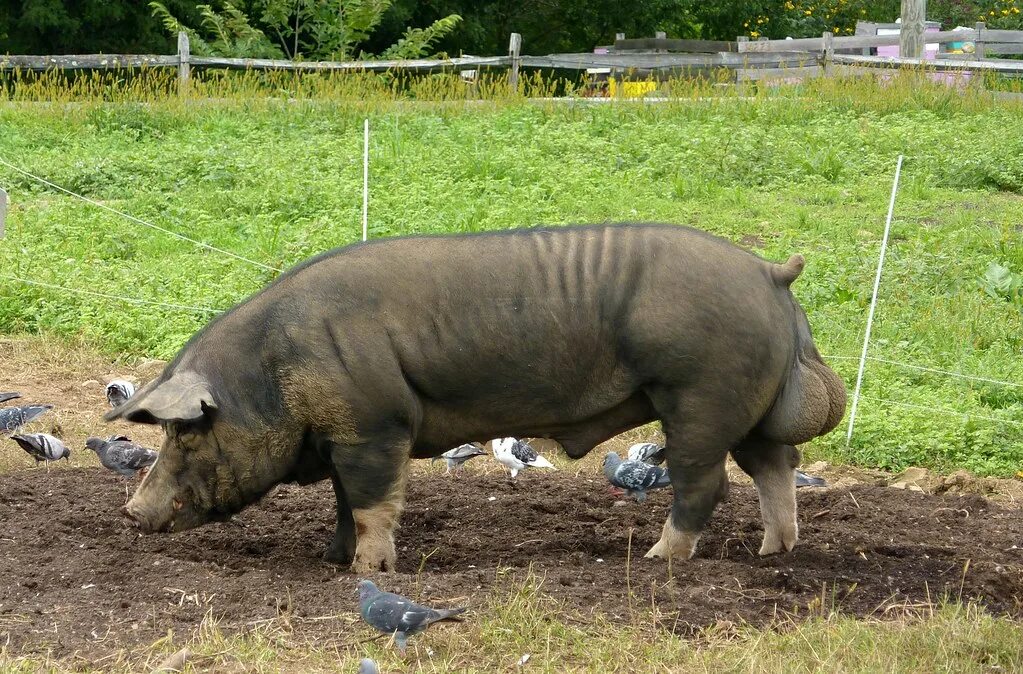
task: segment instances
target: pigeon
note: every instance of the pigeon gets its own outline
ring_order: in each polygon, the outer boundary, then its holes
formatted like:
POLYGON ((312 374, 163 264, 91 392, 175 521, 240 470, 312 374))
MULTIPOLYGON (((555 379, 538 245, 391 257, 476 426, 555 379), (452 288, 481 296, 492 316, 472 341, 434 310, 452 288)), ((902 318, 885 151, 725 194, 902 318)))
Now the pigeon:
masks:
POLYGON ((135 391, 134 385, 126 380, 117 379, 110 382, 106 387, 106 396, 111 407, 115 408, 123 404, 134 395, 135 391))
POLYGON ((526 442, 510 437, 496 439, 492 440, 493 453, 496 459, 510 470, 511 477, 515 478, 519 471, 527 467, 541 468, 555 468, 551 463, 541 456, 526 442))
POLYGON ((456 473, 460 471, 465 463, 474 457, 484 455, 485 451, 473 444, 464 444, 456 448, 448 451, 432 459, 431 463, 443 458, 446 462, 446 466, 445 474, 451 473, 453 467, 456 473))
POLYGON ((408 637, 424 631, 434 622, 454 619, 468 608, 435 609, 417 604, 409 599, 399 595, 379 590, 374 583, 368 580, 360 580, 357 585, 359 596, 359 608, 362 619, 371 626, 385 634, 392 634, 400 652, 404 653, 408 637))
POLYGON ((48 411, 53 409, 53 405, 24 405, 26 406, 0 408, 0 433, 8 434, 17 432, 20 428, 28 424, 37 419, 48 411))
POLYGON ((379 674, 379 668, 375 661, 369 658, 362 658, 359 665, 358 674, 379 674))
POLYGON ((106 440, 96 437, 91 437, 86 440, 86 447, 96 453, 102 465, 107 468, 116 472, 129 479, 135 476, 137 472, 146 470, 156 462, 159 454, 155 451, 141 446, 130 441, 127 436, 115 435, 106 440))
POLYGON ((6 402, 10 400, 20 398, 21 394, 17 392, 0 392, 0 403, 6 402))
POLYGON ((27 453, 35 459, 37 464, 43 461, 53 461, 70 458, 71 452, 60 439, 45 433, 34 433, 36 434, 12 435, 11 439, 18 443, 27 453))
POLYGON ((609 452, 605 458, 603 466, 604 474, 612 485, 625 490, 639 502, 643 502, 646 498, 646 490, 666 487, 671 485, 670 478, 667 470, 638 461, 630 460, 623 461, 615 452, 609 452))
POLYGON ((645 442, 634 444, 628 449, 628 461, 638 461, 652 465, 660 465, 665 461, 664 448, 654 443, 645 442))
POLYGON ((97 437, 91 437, 86 440, 86 447, 94 451, 104 467, 117 472, 126 478, 125 485, 125 494, 128 499, 128 481, 139 472, 145 473, 157 460, 159 455, 156 451, 143 447, 132 442, 126 435, 112 435, 105 441, 97 437))
POLYGON ((796 469, 795 474, 795 482, 797 488, 804 487, 823 487, 827 486, 827 482, 822 477, 810 476, 796 469))

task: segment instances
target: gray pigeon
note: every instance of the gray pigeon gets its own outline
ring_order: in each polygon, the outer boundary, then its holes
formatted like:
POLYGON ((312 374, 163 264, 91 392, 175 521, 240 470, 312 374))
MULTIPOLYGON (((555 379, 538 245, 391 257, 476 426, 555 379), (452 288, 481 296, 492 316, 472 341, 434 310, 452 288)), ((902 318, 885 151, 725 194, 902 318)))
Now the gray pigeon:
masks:
POLYGON ((392 634, 400 652, 404 652, 408 637, 424 631, 433 623, 452 619, 465 612, 468 608, 442 609, 435 609, 417 604, 409 599, 396 594, 381 591, 370 580, 359 580, 358 585, 360 615, 364 621, 384 634, 392 634))
POLYGON ((150 467, 156 462, 158 455, 156 451, 143 447, 130 441, 127 436, 119 435, 106 440, 96 437, 89 437, 86 442, 86 447, 94 451, 104 467, 117 472, 123 476, 130 479, 139 471, 144 471, 150 467))
POLYGON ((633 461, 638 461, 652 465, 659 465, 663 463, 665 459, 663 447, 654 443, 645 442, 634 444, 628 449, 628 460, 633 461))
POLYGON ((828 485, 824 478, 814 476, 810 476, 796 469, 795 474, 796 488, 805 487, 824 487, 828 485))
POLYGON ((379 674, 379 668, 376 663, 376 662, 369 658, 362 658, 359 667, 358 674, 379 674))
POLYGON ((17 407, 0 408, 0 433, 15 433, 22 427, 37 419, 48 411, 53 409, 53 405, 26 405, 17 407))
POLYGON ((443 458, 446 463, 445 475, 449 473, 454 469, 456 473, 460 471, 465 463, 474 457, 484 455, 486 452, 481 448, 473 444, 463 444, 438 456, 431 459, 431 463, 443 458))
POLYGON ((20 398, 22 394, 15 392, 0 392, 0 403, 6 402, 10 400, 20 398))
POLYGON ((123 404, 135 394, 135 388, 133 384, 125 380, 118 379, 110 382, 106 387, 106 396, 111 407, 115 408, 123 404))
POLYGON ((625 490, 639 502, 643 502, 646 498, 646 490, 666 487, 671 485, 670 478, 667 470, 638 461, 629 460, 624 461, 614 452, 609 452, 604 461, 603 468, 605 476, 613 486, 625 490))
POLYGON ((12 435, 11 439, 18 443, 27 453, 35 459, 37 464, 43 461, 54 461, 62 459, 69 459, 71 455, 70 451, 60 439, 45 433, 36 433, 34 434, 12 435))

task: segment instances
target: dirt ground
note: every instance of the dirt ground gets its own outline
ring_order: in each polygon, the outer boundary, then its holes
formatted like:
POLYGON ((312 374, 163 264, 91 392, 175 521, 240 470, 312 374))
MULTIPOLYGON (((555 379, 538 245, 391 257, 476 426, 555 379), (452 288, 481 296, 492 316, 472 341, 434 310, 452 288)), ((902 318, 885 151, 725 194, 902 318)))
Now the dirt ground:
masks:
MULTIPOLYGON (((599 479, 559 473, 521 475, 514 483, 498 474, 467 473, 457 479, 431 474, 413 480, 398 539, 399 573, 377 579, 385 587, 441 604, 479 605, 495 589, 515 586, 531 571, 545 593, 562 602, 568 620, 587 621, 595 611, 614 621, 628 622, 633 610, 650 611, 664 628, 684 635, 722 621, 764 624, 782 614, 808 615, 824 605, 858 616, 883 616, 889 606, 935 602, 944 594, 976 600, 993 612, 1023 618, 1023 516, 977 496, 933 495, 869 485, 799 492, 802 543, 791 553, 762 559, 756 555, 761 529, 755 492, 739 484, 713 518, 694 560, 672 564, 642 559, 642 553, 656 541, 670 500, 666 492, 655 493, 646 504, 618 504, 599 479)), ((356 577, 319 559, 334 525, 330 486, 282 487, 232 521, 172 535, 141 536, 116 514, 125 497, 120 478, 89 468, 59 471, 27 470, 0 477, 0 639, 15 652, 49 652, 55 656, 97 657, 114 649, 148 645, 168 632, 190 634, 208 613, 226 630, 245 630, 284 613, 302 620, 304 637, 323 643, 352 636, 356 577)))
MULTIPOLYGON (((543 442, 536 445, 561 468, 556 472, 527 472, 512 483, 490 457, 474 460, 459 478, 442 476, 440 465, 418 464, 398 535, 399 573, 377 578, 384 587, 439 605, 466 604, 477 609, 528 581, 560 603, 560 618, 587 624, 596 612, 620 624, 651 617, 664 629, 688 636, 703 626, 745 622, 763 626, 781 616, 804 616, 832 608, 858 616, 885 617, 902 607, 932 604, 945 595, 975 600, 993 612, 1023 618, 1023 518, 1019 480, 984 481, 958 474, 944 478, 920 471, 900 476, 819 464, 807 469, 830 480, 832 488, 799 491, 801 542, 792 553, 761 559, 757 555, 762 529, 756 496, 746 477, 733 470, 732 496, 716 512, 693 560, 671 564, 641 558, 658 537, 670 504, 668 491, 655 492, 645 504, 616 502, 599 473, 600 449, 583 462, 570 463, 543 442)), ((356 625, 354 575, 320 560, 334 525, 333 495, 328 483, 302 488, 284 485, 230 521, 174 535, 142 536, 117 514, 125 499, 124 480, 97 467, 95 457, 81 449, 85 436, 125 432, 150 446, 159 446, 158 429, 102 424, 104 382, 123 376, 142 384, 160 371, 159 362, 130 366, 38 340, 0 339, 0 390, 21 390, 27 402, 54 402, 58 407, 29 430, 52 432, 64 438, 75 453, 69 467, 39 468, 12 442, 0 439, 0 641, 11 653, 42 653, 89 662, 121 649, 144 648, 169 632, 185 636, 211 618, 225 630, 241 631, 282 619, 300 627, 301 636, 320 645, 367 636, 356 625)), ((630 442, 654 438, 632 434, 608 443, 620 451, 630 442)))

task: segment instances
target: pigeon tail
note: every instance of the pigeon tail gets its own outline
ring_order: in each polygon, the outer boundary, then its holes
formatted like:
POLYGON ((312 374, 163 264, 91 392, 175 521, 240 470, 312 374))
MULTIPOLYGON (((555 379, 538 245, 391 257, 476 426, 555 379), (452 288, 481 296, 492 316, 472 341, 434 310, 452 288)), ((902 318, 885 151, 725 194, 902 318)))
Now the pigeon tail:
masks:
POLYGON ((10 400, 21 398, 21 394, 17 392, 0 392, 0 403, 9 401, 10 400))
POLYGON ((541 468, 549 468, 556 469, 556 467, 546 459, 542 456, 538 456, 526 465, 534 467, 541 468))
POLYGON ((795 474, 795 481, 796 487, 823 487, 827 486, 827 481, 823 478, 815 476, 810 476, 796 469, 795 474))
POLYGON ((457 617, 468 610, 468 607, 458 607, 460 608, 446 609, 434 609, 434 610, 430 617, 429 623, 445 621, 451 621, 460 622, 462 619, 457 617))

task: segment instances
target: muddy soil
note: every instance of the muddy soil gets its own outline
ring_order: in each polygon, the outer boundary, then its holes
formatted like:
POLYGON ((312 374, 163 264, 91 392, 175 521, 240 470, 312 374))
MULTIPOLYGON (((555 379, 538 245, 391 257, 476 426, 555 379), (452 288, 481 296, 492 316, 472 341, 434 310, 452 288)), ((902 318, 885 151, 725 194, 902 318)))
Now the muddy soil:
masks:
MULTIPOLYGON (((654 612, 662 627, 684 635, 721 621, 767 624, 780 615, 807 615, 823 602, 855 616, 883 616, 888 606, 935 602, 944 594, 976 600, 993 612, 1023 618, 1023 514, 976 496, 934 495, 873 485, 799 492, 801 542, 792 553, 762 559, 757 556, 761 527, 756 495, 749 486, 734 484, 729 500, 719 507, 692 561, 668 564, 641 556, 657 540, 671 495, 657 492, 644 504, 618 503, 598 478, 559 473, 527 473, 513 483, 501 475, 467 472, 457 479, 436 475, 414 477, 398 537, 399 573, 377 578, 385 587, 441 604, 454 601, 480 607, 496 590, 522 583, 530 569, 572 621, 586 621, 595 611, 614 621, 629 621, 632 609, 654 612)), ((232 520, 177 534, 141 536, 117 514, 125 495, 122 479, 95 468, 56 470, 28 470, 0 477, 0 640, 15 652, 49 651, 54 655, 88 657, 149 644, 171 630, 188 635, 208 614, 228 630, 243 630, 284 614, 302 619, 304 637, 320 642, 352 636, 355 576, 320 559, 333 527, 333 498, 328 482, 306 488, 283 486, 232 520)))

